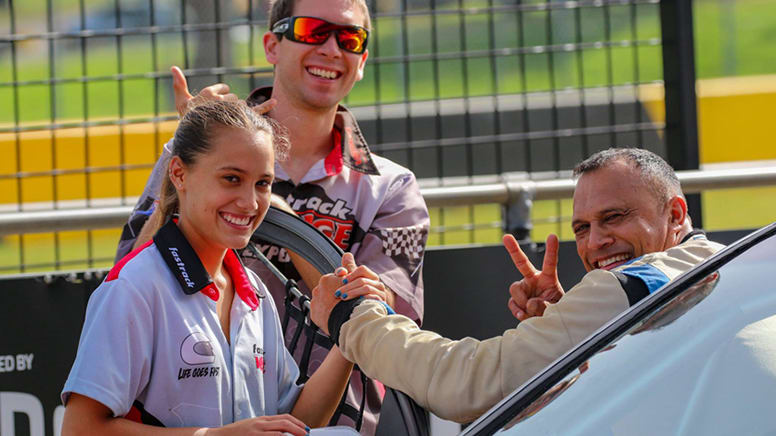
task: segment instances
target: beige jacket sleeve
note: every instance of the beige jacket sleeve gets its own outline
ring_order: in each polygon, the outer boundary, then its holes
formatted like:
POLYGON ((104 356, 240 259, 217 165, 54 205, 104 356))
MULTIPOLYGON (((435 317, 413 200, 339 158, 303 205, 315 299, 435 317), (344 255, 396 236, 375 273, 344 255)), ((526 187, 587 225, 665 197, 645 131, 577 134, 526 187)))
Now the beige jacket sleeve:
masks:
POLYGON ((556 304, 550 306, 541 318, 532 318, 505 332, 502 336, 480 341, 470 338, 454 341, 429 331, 420 330, 410 319, 399 315, 387 316, 381 304, 368 300, 356 307, 349 320, 342 326, 339 339, 341 351, 347 359, 357 363, 367 375, 407 394, 421 405, 442 418, 466 423, 476 418, 534 375, 611 319, 628 308, 628 300, 617 279, 610 273, 596 270, 586 275, 583 280, 556 304))

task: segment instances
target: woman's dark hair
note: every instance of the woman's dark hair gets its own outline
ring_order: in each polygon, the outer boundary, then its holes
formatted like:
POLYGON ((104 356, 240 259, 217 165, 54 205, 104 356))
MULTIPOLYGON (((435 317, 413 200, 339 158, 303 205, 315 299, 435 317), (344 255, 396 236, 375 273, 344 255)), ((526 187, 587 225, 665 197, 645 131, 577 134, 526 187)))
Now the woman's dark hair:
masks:
MULTIPOLYGON (((212 147, 213 139, 220 133, 222 128, 234 128, 243 130, 249 133, 266 132, 272 139, 275 159, 281 161, 286 158, 290 147, 285 135, 281 126, 267 117, 257 114, 243 101, 228 102, 224 101, 211 101, 193 105, 180 121, 174 135, 174 144, 171 156, 178 156, 185 165, 189 166, 195 163, 199 156, 207 153, 212 147)), ((169 179, 169 166, 162 181, 158 207, 160 220, 156 225, 156 229, 178 211, 179 203, 176 188, 169 179)))

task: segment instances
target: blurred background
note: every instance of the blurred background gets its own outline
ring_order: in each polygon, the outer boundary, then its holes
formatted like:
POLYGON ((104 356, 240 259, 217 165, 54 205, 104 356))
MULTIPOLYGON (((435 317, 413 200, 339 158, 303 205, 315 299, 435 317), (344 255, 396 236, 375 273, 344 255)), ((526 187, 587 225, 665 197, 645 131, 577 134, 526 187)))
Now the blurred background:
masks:
MULTIPOLYGON (((609 146, 638 146, 660 153, 678 170, 773 166, 776 161, 772 124, 776 95, 776 5, 773 0, 597 0, 593 1, 497 0, 374 0, 369 2, 374 18, 365 79, 355 86, 346 103, 356 114, 372 150, 413 169, 425 188, 486 183, 503 180, 551 180, 568 178, 570 168, 582 158, 609 146)), ((0 216, 22 216, 21 212, 94 209, 133 205, 164 143, 171 137, 176 125, 169 74, 171 64, 184 67, 193 90, 221 81, 227 83, 242 97, 255 87, 271 83, 272 70, 265 60, 260 40, 266 29, 266 1, 247 0, 0 0, 0 216)), ((505 229, 532 241, 542 241, 550 231, 570 240, 571 199, 525 200, 517 209, 503 202, 433 207, 430 246, 498 243, 505 229)), ((102 225, 67 231, 14 234, 0 229, 0 274, 110 267, 121 227, 102 225)), ((776 187, 705 191, 693 200, 697 223, 710 230, 755 228, 776 218, 776 187)))

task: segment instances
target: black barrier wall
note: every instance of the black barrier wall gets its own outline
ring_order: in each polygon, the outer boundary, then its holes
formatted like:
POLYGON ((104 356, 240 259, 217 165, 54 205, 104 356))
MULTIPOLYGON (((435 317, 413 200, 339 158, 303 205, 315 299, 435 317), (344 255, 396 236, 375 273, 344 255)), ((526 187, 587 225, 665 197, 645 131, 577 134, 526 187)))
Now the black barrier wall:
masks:
POLYGON ((58 435, 64 411, 59 399, 60 392, 74 359, 88 296, 101 280, 102 274, 83 273, 45 277, 37 275, 18 276, 0 281, 0 297, 3 301, 0 313, 0 329, 3 333, 0 342, 0 435, 58 435))
MULTIPOLYGON (((59 396, 75 356, 88 297, 104 277, 101 272, 90 271, 55 276, 27 275, 0 279, 0 297, 3 301, 0 316, 0 436, 29 436, 58 435, 64 411, 59 396)), ((481 339, 498 335, 517 324, 506 307, 509 284, 521 278, 501 245, 452 249, 431 249, 426 252, 424 276, 426 293, 424 328, 454 339, 470 336, 481 339)), ((568 290, 585 274, 572 241, 561 242, 559 254, 560 282, 568 290)), ((718 242, 729 243, 745 235, 750 231, 730 231, 710 234, 710 238, 718 242)), ((534 244, 522 247, 532 261, 538 267, 543 257, 543 244, 534 244)))

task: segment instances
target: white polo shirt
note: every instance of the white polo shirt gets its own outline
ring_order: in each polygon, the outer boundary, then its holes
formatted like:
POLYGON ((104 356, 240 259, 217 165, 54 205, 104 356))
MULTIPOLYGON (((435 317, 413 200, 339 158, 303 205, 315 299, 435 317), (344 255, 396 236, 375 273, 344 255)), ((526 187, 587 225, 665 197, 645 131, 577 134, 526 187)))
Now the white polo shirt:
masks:
POLYGON ((294 383, 298 376, 298 367, 285 347, 277 311, 263 284, 253 273, 245 269, 234 252, 228 251, 224 263, 234 283, 235 293, 230 315, 230 344, 223 333, 216 311, 218 291, 193 250, 174 222, 170 221, 157 233, 153 240, 128 255, 114 267, 90 298, 76 358, 62 393, 62 402, 66 403, 71 391, 89 397, 109 407, 115 416, 166 427, 198 426, 217 427, 248 418, 290 412, 302 388, 294 383))

